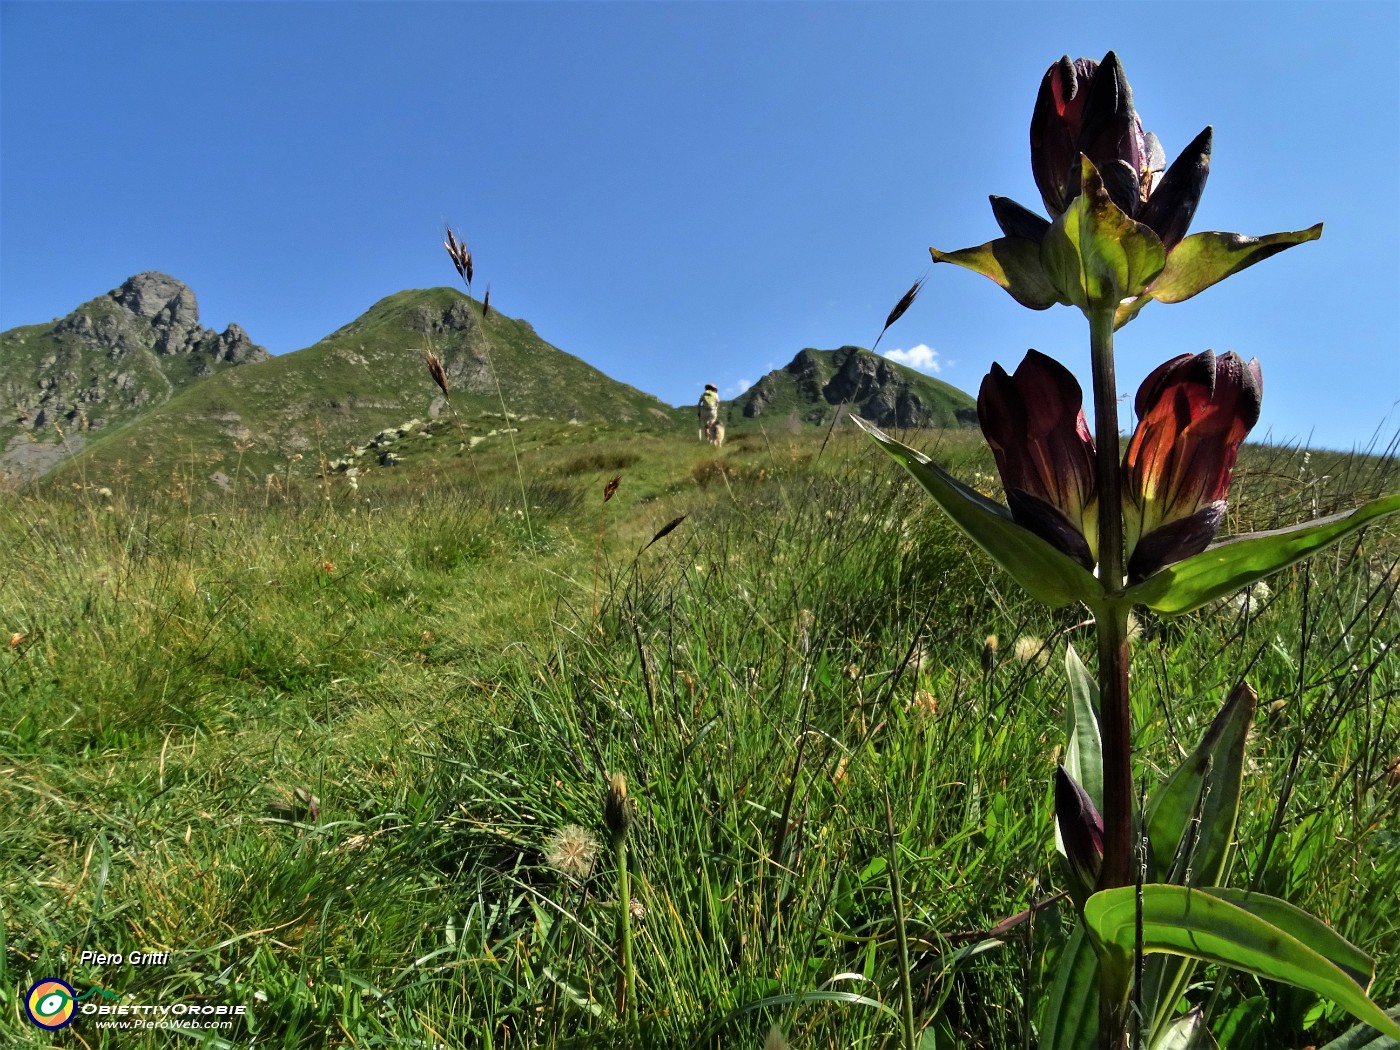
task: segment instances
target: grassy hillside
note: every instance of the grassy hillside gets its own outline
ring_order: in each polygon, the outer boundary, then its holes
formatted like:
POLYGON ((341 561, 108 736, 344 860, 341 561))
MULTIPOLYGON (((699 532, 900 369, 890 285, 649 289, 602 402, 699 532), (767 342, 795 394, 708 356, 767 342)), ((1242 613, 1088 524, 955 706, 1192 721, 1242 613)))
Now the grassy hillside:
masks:
MULTIPOLYGON (((6 941, 0 957, 0 1043, 45 1046, 19 1012, 24 989, 49 974, 138 1003, 246 1004, 248 1012, 206 1046, 870 1047, 897 1046, 901 924, 909 939, 914 1009, 928 1046, 1000 1049, 1035 1044, 1034 1021, 1069 919, 1059 904, 992 936, 997 924, 1063 889, 1051 835, 1051 779, 1062 748, 1066 642, 1090 657, 1086 624, 1034 605, 953 531, 909 480, 866 440, 838 434, 819 457, 820 432, 741 434, 721 451, 628 424, 535 420, 521 427, 523 476, 505 443, 420 440, 400 466, 229 494, 202 505, 117 485, 0 500, 0 541, 24 566, 0 580, 0 885, 6 941), (605 845, 604 788, 620 770, 637 805, 629 834, 638 1035, 617 1018, 619 868, 605 845), (79 963, 82 950, 171 952, 167 966, 105 968, 79 963), (898 866, 904 907, 895 909, 890 866, 898 866)), ((1391 524, 1256 591, 1179 620, 1144 619, 1134 653, 1136 752, 1144 769, 1174 765, 1243 672, 1260 694, 1231 884, 1287 896, 1378 957, 1377 1001, 1400 1001, 1400 928, 1389 905, 1400 891, 1400 618, 1396 612, 1400 537, 1391 524)), ((1265 528, 1397 487, 1397 461, 1246 448, 1239 463, 1230 529, 1265 528)), ((1343 1015, 1299 991, 1211 971, 1187 996, 1230 1050, 1321 1045, 1348 1025, 1343 1015)), ((966 430, 923 434, 933 454, 971 484, 996 491, 988 453, 966 430)), ((80 1016, 71 1031, 91 1047, 168 1048, 170 1031, 108 1032, 80 1016)), ((339 353, 380 353, 371 330, 336 335, 339 353)), ((367 368, 324 349, 327 369, 367 368)))
POLYGON ((371 441, 377 433, 415 419, 428 422, 447 412, 444 399, 424 367, 424 353, 431 348, 443 359, 452 388, 453 402, 468 432, 483 435, 502 427, 498 381, 510 415, 612 425, 629 431, 652 432, 672 427, 669 409, 651 396, 620 383, 538 338, 529 324, 494 312, 482 323, 479 305, 451 288, 399 292, 380 301, 359 318, 310 347, 223 373, 192 387, 124 429, 92 441, 82 456, 64 467, 56 479, 65 484, 78 474, 108 483, 130 477, 146 485, 167 485, 173 474, 197 490, 265 484, 267 475, 314 475, 321 465, 371 441))

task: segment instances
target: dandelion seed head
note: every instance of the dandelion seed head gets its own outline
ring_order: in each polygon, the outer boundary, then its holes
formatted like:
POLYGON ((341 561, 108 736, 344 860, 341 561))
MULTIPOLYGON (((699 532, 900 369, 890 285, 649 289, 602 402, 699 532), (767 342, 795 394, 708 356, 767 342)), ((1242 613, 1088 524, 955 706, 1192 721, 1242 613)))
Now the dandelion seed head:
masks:
POLYGON ((1050 655, 1042 639, 1032 636, 1023 636, 1016 639, 1012 647, 1011 656, 1012 660, 1038 671, 1048 667, 1050 660, 1050 655))
POLYGON ((576 825, 568 825, 556 832, 546 843, 545 860, 549 866, 568 876, 581 879, 589 875, 598 856, 599 846, 597 839, 585 829, 576 825))

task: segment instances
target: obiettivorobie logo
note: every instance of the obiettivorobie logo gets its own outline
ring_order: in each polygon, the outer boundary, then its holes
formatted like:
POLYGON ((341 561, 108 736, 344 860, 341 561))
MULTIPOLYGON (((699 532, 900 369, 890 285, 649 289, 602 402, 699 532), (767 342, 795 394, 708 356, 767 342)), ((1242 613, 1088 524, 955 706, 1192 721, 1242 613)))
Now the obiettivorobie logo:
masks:
POLYGON ((236 1020, 247 1017, 247 1005, 230 1005, 201 1002, 147 1003, 117 1003, 123 996, 94 985, 81 995, 66 981, 51 977, 42 979, 31 986, 25 998, 25 1012, 33 1024, 45 1030, 56 1031, 69 1025, 80 1015, 93 1021, 99 1027, 146 1029, 226 1029, 232 1027, 236 1020))
POLYGON ((70 1025, 77 1013, 77 1004, 95 995, 114 1000, 120 998, 117 994, 108 992, 97 986, 93 986, 85 993, 78 995, 72 986, 59 978, 44 978, 32 985, 25 998, 25 1007, 29 1020, 38 1027, 48 1030, 57 1030, 70 1025))

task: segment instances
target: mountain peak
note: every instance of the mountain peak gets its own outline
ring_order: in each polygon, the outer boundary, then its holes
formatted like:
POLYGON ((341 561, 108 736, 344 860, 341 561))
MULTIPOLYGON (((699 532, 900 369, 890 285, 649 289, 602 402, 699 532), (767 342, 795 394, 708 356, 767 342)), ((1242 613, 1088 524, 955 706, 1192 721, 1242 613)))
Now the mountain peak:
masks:
POLYGON ((187 285, 164 273, 149 270, 130 277, 118 287, 83 304, 56 322, 10 329, 0 334, 0 473, 40 474, 81 445, 89 432, 124 424, 194 383, 226 367, 264 360, 268 355, 239 325, 229 324, 223 333, 201 327, 195 294, 187 285))
POLYGON ((733 403, 745 419, 766 416, 789 417, 804 423, 821 425, 844 406, 882 427, 960 426, 975 422, 975 402, 965 393, 945 383, 859 347, 847 345, 834 350, 802 349, 785 368, 768 373, 733 403))
POLYGON ((199 317, 197 302, 193 291, 181 282, 166 274, 155 271, 147 271, 132 276, 119 287, 108 294, 114 300, 135 315, 158 323, 162 322, 184 326, 197 325, 199 317))

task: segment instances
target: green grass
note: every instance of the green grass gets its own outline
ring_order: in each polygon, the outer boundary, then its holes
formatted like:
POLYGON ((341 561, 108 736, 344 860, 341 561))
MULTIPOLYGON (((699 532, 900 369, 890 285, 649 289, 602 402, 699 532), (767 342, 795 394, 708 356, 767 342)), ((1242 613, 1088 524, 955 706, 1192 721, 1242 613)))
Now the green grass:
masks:
MULTIPOLYGON (((212 495, 174 478, 157 497, 94 469, 42 494, 12 495, 0 507, 0 821, 5 948, 0 960, 0 1043, 50 1045, 24 1018, 20 998, 42 976, 107 987, 128 1003, 199 1002, 250 1007, 215 1046, 755 1047, 776 1027, 797 1047, 897 1047, 902 1038, 901 914, 914 1020, 936 1047, 1033 1047, 1033 1022, 1069 917, 1054 904, 990 944, 986 930, 1062 888, 1051 835, 1051 777, 1063 742, 1064 642, 1092 658, 1091 631, 1074 615, 1041 611, 967 544, 877 449, 840 431, 819 457, 821 434, 755 429, 720 450, 613 425, 526 421, 517 435, 533 529, 527 533, 510 450, 498 439, 460 446, 505 422, 476 416, 409 443, 401 466, 318 480, 299 463, 282 484, 212 495), (622 771, 637 807, 629 837, 638 1037, 617 1017, 616 877, 601 816, 609 773, 622 771), (583 878, 545 863, 551 837, 573 824, 598 838, 598 860, 583 878), (78 965, 80 951, 170 951, 167 966, 107 969, 78 965), (988 634, 1001 641, 991 671, 982 662, 988 634), (605 507, 601 488, 617 473, 622 487, 605 507), (603 555, 593 576, 601 511, 603 555)), ((1400 667, 1393 527, 1282 575, 1246 610, 1226 603, 1184 620, 1144 619, 1133 670, 1138 770, 1168 769, 1193 742, 1245 670, 1260 696, 1232 883, 1281 894, 1322 916, 1378 958, 1377 1001, 1400 1001, 1399 848, 1400 667)), ((1249 448, 1242 457, 1231 528, 1266 527, 1396 487, 1396 460, 1249 448)), ((1322 1044, 1347 1020, 1303 995, 1240 975, 1213 976, 1190 994, 1241 1049, 1322 1044)), ((969 434, 914 435, 961 476, 995 493, 991 460, 969 434)), ((198 1036, 106 1031, 81 1017, 73 1029, 87 1046, 163 1047, 198 1036)))

